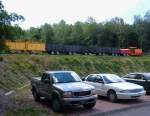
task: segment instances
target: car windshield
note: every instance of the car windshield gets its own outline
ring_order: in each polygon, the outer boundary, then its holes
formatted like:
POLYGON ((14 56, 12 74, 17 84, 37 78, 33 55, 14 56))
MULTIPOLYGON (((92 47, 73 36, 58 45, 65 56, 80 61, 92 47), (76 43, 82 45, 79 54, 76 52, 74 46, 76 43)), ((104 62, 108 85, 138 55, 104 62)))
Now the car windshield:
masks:
POLYGON ((125 82, 125 80, 124 80, 118 76, 117 75, 109 74, 108 75, 104 75, 102 76, 105 82, 105 83, 109 84, 110 83, 116 83, 125 82))
POLYGON ((81 80, 79 76, 74 72, 58 72, 60 73, 55 73, 53 74, 54 78, 53 78, 55 83, 63 83, 76 82, 80 82, 81 80))

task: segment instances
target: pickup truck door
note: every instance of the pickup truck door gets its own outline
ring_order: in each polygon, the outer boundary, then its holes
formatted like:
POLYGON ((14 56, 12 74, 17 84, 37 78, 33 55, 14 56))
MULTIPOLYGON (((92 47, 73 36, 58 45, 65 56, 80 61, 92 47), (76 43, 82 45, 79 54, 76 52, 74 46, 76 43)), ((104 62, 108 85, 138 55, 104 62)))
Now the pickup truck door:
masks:
POLYGON ((52 79, 50 75, 48 74, 44 74, 46 75, 42 78, 40 86, 40 93, 41 93, 43 97, 50 98, 51 96, 52 88, 51 79, 52 79))

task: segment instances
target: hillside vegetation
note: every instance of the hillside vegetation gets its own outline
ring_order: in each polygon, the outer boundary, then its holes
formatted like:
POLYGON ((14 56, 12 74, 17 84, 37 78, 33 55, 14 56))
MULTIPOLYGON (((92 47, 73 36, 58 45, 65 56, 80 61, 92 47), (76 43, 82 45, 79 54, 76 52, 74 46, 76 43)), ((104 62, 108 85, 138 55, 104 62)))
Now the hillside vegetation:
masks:
POLYGON ((15 54, 12 54, 8 55, 0 55, 0 90, 4 90, 7 91, 21 87, 29 83, 29 81, 31 77, 36 75, 40 75, 40 73, 46 70, 71 70, 75 71, 80 74, 81 77, 91 73, 115 73, 121 75, 128 74, 126 73, 133 72, 146 72, 150 71, 150 56, 134 57, 128 57, 98 56, 93 56, 73 55, 55 55, 57 56, 51 55, 39 55, 15 54))

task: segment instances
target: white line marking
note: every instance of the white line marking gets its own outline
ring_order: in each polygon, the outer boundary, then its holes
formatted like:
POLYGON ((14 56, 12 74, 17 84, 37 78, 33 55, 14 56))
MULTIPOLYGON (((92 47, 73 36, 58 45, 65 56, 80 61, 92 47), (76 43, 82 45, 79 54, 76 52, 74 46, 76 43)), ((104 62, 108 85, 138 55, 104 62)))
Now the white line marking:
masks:
POLYGON ((3 95, 8 96, 16 92, 13 90, 12 90, 8 92, 3 95))
POLYGON ((31 84, 27 84, 19 88, 16 89, 19 90, 20 90, 30 85, 31 84))
MULTIPOLYGON (((9 96, 14 93, 15 93, 15 90, 12 90, 4 94, 5 96, 9 96)), ((22 87, 16 89, 16 90, 20 90, 30 85, 31 84, 27 84, 22 87)))

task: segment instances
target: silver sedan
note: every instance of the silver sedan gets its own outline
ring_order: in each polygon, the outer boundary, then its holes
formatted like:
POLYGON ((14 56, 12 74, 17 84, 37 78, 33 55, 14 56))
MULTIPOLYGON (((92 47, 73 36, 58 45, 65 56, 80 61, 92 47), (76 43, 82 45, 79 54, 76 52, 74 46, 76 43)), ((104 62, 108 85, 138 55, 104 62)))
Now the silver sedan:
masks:
POLYGON ((143 87, 139 85, 127 82, 118 76, 114 74, 92 74, 88 75, 85 79, 85 83, 89 84, 95 87, 98 95, 103 96, 107 96, 111 102, 116 102, 118 98, 119 99, 137 99, 145 95, 145 91, 143 87))

